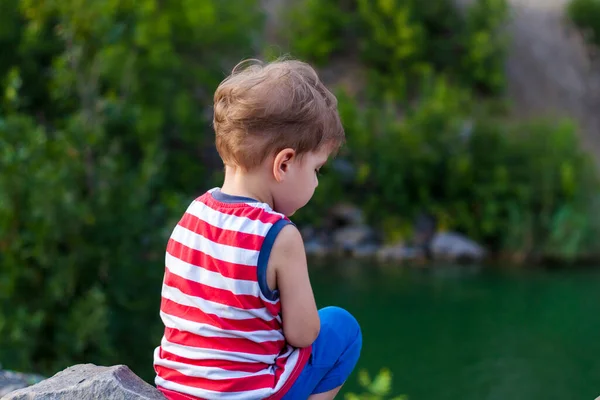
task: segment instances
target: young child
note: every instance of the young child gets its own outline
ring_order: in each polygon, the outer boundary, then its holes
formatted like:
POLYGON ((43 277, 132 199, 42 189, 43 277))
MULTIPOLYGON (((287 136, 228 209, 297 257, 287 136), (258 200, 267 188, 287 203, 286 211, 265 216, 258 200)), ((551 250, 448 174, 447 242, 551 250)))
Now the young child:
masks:
POLYGON ((267 64, 245 63, 246 69, 239 66, 219 85, 214 97, 214 125, 217 149, 225 165, 225 178, 222 187, 210 190, 193 201, 175 228, 168 243, 160 313, 165 329, 161 344, 154 353, 155 383, 168 399, 219 399, 232 400, 277 399, 333 399, 355 366, 361 350, 362 338, 358 322, 346 311, 335 306, 317 310, 310 282, 301 234, 288 218, 310 200, 317 186, 319 170, 344 141, 344 132, 338 115, 336 98, 320 81, 315 71, 308 65, 299 61, 285 60, 267 64))

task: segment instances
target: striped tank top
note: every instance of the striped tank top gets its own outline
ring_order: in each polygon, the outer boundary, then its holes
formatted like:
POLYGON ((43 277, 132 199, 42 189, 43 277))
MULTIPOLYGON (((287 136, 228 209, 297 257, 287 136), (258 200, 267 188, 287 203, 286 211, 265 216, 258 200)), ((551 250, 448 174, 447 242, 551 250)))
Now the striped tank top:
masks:
POLYGON ((160 315, 165 327, 161 343, 154 353, 155 385, 169 399, 219 399, 230 400, 279 399, 289 390, 308 360, 312 348, 297 349, 287 344, 283 335, 281 309, 278 292, 269 290, 266 279, 267 264, 273 243, 280 229, 291 222, 283 215, 275 212, 266 204, 247 198, 225 195, 216 187, 193 201, 173 231, 168 243, 165 260, 166 266, 161 295, 160 315))

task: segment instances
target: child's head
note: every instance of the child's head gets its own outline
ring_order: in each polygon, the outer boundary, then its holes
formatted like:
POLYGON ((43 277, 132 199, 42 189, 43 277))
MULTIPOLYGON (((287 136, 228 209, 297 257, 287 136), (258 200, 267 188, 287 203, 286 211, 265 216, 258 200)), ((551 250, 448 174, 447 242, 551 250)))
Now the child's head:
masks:
POLYGON ((217 88, 214 98, 214 127, 216 135, 216 147, 225 165, 234 169, 246 172, 262 170, 268 174, 265 179, 272 179, 272 194, 277 210, 289 215, 306 204, 312 195, 317 183, 315 172, 344 141, 345 136, 337 108, 337 99, 323 84, 312 67, 305 63, 293 60, 283 60, 267 64, 253 63, 241 63, 217 88), (308 171, 314 176, 312 180, 300 173, 308 171), (303 189, 297 185, 309 187, 303 189))

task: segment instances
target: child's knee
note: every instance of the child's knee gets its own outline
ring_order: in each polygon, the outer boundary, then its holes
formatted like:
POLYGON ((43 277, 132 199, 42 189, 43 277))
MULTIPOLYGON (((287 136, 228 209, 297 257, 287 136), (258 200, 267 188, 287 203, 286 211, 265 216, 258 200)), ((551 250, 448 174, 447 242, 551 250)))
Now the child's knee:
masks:
POLYGON ((353 315, 343 308, 332 306, 323 308, 319 311, 321 318, 321 323, 330 324, 334 330, 342 330, 351 340, 351 345, 360 347, 362 344, 362 334, 359 323, 353 315))

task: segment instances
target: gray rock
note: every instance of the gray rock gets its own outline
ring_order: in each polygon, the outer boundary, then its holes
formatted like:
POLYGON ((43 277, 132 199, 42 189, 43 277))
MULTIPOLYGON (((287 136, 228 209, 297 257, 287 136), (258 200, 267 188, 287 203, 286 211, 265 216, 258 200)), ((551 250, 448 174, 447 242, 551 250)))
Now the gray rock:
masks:
POLYGON ((37 383, 45 379, 44 377, 39 375, 33 374, 26 374, 9 371, 0 370, 0 397, 4 396, 13 391, 27 387, 37 383))
POLYGON ((385 246, 380 248, 377 252, 377 258, 381 261, 398 262, 409 261, 422 260, 425 258, 425 254, 421 248, 413 247, 408 247, 402 243, 397 244, 385 246))
POLYGON ((442 233, 437 233, 432 239, 430 243, 430 250, 434 259, 453 260, 459 260, 480 261, 486 256, 486 252, 484 248, 470 239, 460 234, 451 232, 444 232, 442 233))
POLYGON ((70 367, 43 381, 32 386, 9 393, 1 400, 95 400, 99 399, 122 400, 164 400, 165 398, 157 389, 145 382, 131 371, 127 366, 121 365, 106 367, 89 364, 81 364, 70 367))
POLYGON ((374 230, 370 227, 366 225, 351 225, 336 230, 333 234, 333 242, 335 247, 342 250, 351 252, 360 246, 368 244, 374 244, 375 234, 374 230))
POLYGON ((370 258, 375 256, 376 255, 379 248, 380 247, 375 244, 370 243, 372 244, 365 244, 359 245, 351 250, 352 257, 353 256, 359 258, 370 258))
POLYGON ((317 239, 312 239, 314 240, 310 240, 304 244, 306 254, 309 256, 324 257, 331 253, 331 249, 328 245, 317 239))

